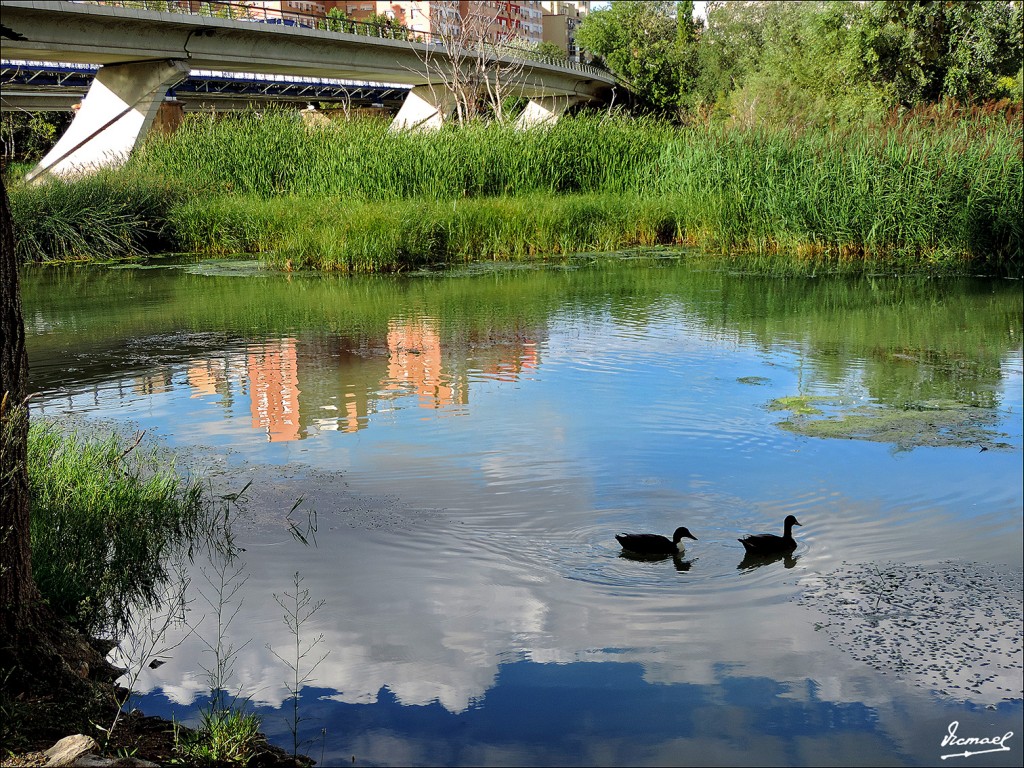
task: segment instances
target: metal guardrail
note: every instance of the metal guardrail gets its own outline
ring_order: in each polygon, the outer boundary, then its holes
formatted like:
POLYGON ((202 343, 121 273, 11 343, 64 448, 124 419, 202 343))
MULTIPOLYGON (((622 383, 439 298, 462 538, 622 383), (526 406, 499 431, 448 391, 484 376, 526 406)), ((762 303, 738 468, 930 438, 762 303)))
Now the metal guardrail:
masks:
MULTIPOLYGON (((446 42, 442 36, 410 29, 396 23, 386 24, 358 21, 342 16, 321 16, 259 5, 257 0, 246 3, 225 0, 90 0, 72 0, 79 4, 95 5, 242 21, 348 34, 440 46, 446 42)), ((549 56, 515 45, 501 44, 491 51, 547 65, 560 67, 600 77, 612 77, 608 71, 585 63, 549 56)), ((484 52, 482 42, 468 52, 484 52)))

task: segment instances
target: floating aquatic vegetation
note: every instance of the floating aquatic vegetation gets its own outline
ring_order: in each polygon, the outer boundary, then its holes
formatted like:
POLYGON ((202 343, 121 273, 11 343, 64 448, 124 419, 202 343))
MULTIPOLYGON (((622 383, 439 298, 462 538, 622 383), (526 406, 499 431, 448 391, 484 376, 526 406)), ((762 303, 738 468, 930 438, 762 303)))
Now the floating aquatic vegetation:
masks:
POLYGON ((189 274, 208 276, 247 277, 259 275, 266 272, 266 265, 258 260, 248 258, 246 259, 209 259, 192 263, 177 265, 189 274))
POLYGON ((896 564, 848 566, 820 577, 802 593, 797 602, 821 612, 826 619, 815 626, 828 634, 831 644, 884 673, 892 673, 914 685, 928 687, 944 697, 988 705, 1024 697, 1024 649, 1022 645, 1022 570, 974 563, 946 562, 933 566, 896 564))
POLYGON ((971 406, 949 400, 934 400, 911 403, 901 408, 875 404, 850 407, 844 398, 802 396, 779 398, 769 403, 768 409, 791 411, 792 417, 777 424, 785 430, 810 437, 853 439, 893 443, 902 451, 920 447, 939 447, 943 446, 1011 449, 1012 445, 1001 439, 1008 436, 993 429, 998 415, 993 409, 971 406))

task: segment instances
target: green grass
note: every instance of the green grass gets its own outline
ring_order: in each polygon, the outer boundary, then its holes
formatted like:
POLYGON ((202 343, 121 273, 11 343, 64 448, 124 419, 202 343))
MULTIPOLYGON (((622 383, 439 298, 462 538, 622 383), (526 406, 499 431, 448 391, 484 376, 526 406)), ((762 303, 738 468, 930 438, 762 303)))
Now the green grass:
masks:
POLYGON ((246 766, 258 754, 266 739, 260 734, 260 721, 257 715, 232 708, 203 710, 201 727, 194 731, 187 731, 175 726, 175 757, 171 764, 214 767, 221 766, 246 766))
POLYGON ((185 250, 212 253, 239 252, 265 252, 277 266, 370 272, 388 272, 428 265, 447 265, 485 259, 510 260, 678 242, 676 218, 664 201, 606 194, 594 195, 464 199, 453 201, 419 200, 412 204, 388 202, 359 203, 291 197, 268 200, 237 196, 194 201, 175 210, 173 225, 185 250))
POLYGON ((587 116, 565 118, 549 129, 520 132, 506 126, 481 124, 429 133, 390 133, 384 123, 366 120, 308 129, 295 115, 272 111, 259 116, 195 117, 173 136, 152 138, 124 169, 77 182, 30 187, 15 185, 11 192, 22 256, 35 260, 170 250, 203 253, 269 253, 276 264, 310 268, 394 271, 418 266, 683 242, 758 271, 778 272, 896 270, 1021 274, 1024 197, 1021 121, 1003 113, 928 113, 871 128, 795 131, 702 127, 680 128, 652 120, 587 116))
POLYGON ((125 170, 103 171, 74 181, 52 180, 38 186, 15 185, 9 189, 16 248, 19 258, 24 261, 87 261, 125 257, 168 249, 173 244, 164 234, 169 211, 185 197, 186 184, 125 170))
POLYGON ((134 168, 157 178, 187 179, 190 185, 207 193, 243 194, 271 199, 282 195, 369 201, 423 198, 442 200, 547 193, 555 194, 639 192, 655 188, 657 162, 663 145, 674 133, 672 126, 647 120, 603 120, 589 116, 564 120, 550 130, 520 131, 498 124, 472 124, 463 128, 451 127, 436 133, 393 133, 380 121, 358 121, 308 129, 294 113, 270 111, 259 116, 242 114, 223 119, 196 116, 170 137, 154 137, 130 162, 134 168))
POLYGON ((29 431, 28 466, 31 499, 32 561, 34 579, 49 607, 86 635, 114 637, 125 627, 132 609, 155 599, 168 577, 165 560, 174 545, 187 541, 200 524, 203 508, 202 490, 199 482, 183 479, 165 458, 117 435, 101 437, 62 432, 56 424, 33 420, 29 431))

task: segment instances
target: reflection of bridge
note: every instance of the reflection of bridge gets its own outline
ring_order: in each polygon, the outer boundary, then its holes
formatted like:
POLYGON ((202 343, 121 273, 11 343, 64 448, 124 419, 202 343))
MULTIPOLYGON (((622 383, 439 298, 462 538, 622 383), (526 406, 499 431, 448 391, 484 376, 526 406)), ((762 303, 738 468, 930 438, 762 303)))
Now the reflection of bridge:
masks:
MULTIPOLYGON (((602 99, 615 80, 608 74, 584 65, 535 61, 514 54, 459 50, 450 56, 445 46, 285 25, 53 0, 35 0, 31 3, 0 0, 6 32, 2 51, 3 59, 68 62, 101 65, 72 126, 29 178, 44 172, 66 174, 123 160, 149 128, 168 89, 185 79, 192 69, 379 81, 413 86, 394 121, 397 128, 439 127, 454 104, 450 92, 437 86, 447 68, 469 71, 490 59, 514 68, 517 75, 504 85, 531 101, 521 119, 525 125, 553 120, 574 104, 602 99)), ((495 77, 493 67, 486 76, 495 77)))

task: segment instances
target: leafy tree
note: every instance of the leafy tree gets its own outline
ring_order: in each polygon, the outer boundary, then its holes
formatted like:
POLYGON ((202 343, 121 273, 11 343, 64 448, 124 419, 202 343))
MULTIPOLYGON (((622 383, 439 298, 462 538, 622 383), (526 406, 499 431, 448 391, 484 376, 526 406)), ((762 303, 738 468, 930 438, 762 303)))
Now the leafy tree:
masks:
POLYGON ((881 115, 888 107, 886 92, 871 81, 863 56, 863 5, 844 2, 802 2, 798 3, 772 3, 763 8, 759 27, 760 47, 755 60, 749 60, 742 81, 726 99, 731 116, 742 123, 781 126, 811 124, 846 124, 881 115))
POLYGON ((662 1, 628 2, 624 0, 613 0, 607 9, 594 11, 585 18, 578 29, 576 38, 578 45, 601 59, 611 72, 623 80, 634 94, 658 111, 667 114, 675 113, 680 108, 681 74, 675 3, 662 1))
POLYGON ((32 578, 27 455, 28 410, 25 404, 28 368, 13 223, 5 184, 0 176, 0 668, 8 669, 7 652, 22 645, 21 639, 31 634, 37 623, 30 613, 39 596, 32 578))
POLYGON ((545 41, 535 44, 532 51, 539 56, 547 59, 559 61, 568 59, 567 53, 555 43, 550 41, 545 41))
POLYGON ((1006 81, 1019 73, 1022 60, 1022 24, 1020 4, 974 0, 953 3, 930 0, 912 3, 884 0, 869 4, 866 17, 864 57, 870 68, 869 75, 873 81, 888 89, 897 102, 907 106, 923 101, 937 101, 947 96, 967 103, 1008 95, 1006 81))
POLYGON ((398 22, 393 16, 386 14, 375 14, 368 19, 367 23, 377 28, 376 36, 399 40, 412 40, 412 34, 410 30, 398 22))
POLYGON ((690 113, 699 100, 696 96, 696 87, 700 71, 699 40, 704 25, 694 19, 694 2, 690 0, 682 0, 676 4, 676 54, 678 65, 679 109, 690 113))
POLYGON ((750 75, 757 71, 765 44, 765 32, 775 24, 780 8, 777 4, 760 2, 725 2, 719 0, 708 3, 705 10, 706 27, 701 34, 697 48, 696 78, 694 84, 694 100, 707 108, 717 104, 724 111, 730 93, 742 86, 750 75))
POLYGON ((73 119, 74 113, 69 110, 65 112, 4 112, 0 118, 0 153, 5 161, 26 162, 39 160, 50 150, 73 119))
POLYGON ((351 33, 356 31, 356 24, 348 15, 345 11, 337 7, 333 7, 327 13, 324 22, 324 26, 328 31, 343 32, 351 33))

